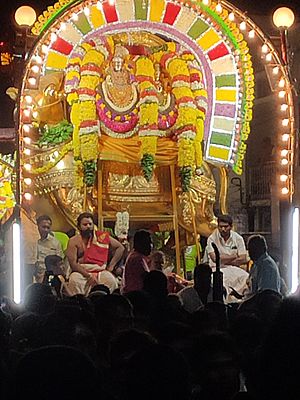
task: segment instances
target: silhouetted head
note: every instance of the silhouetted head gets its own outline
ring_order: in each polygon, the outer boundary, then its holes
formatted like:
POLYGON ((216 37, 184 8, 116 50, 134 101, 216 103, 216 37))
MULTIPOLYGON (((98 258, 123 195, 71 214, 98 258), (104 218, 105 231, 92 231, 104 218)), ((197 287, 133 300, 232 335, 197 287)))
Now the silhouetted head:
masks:
POLYGON ((167 296, 168 292, 168 282, 167 278, 163 272, 157 270, 153 270, 146 274, 144 281, 144 290, 151 295, 157 297, 162 297, 167 296))
POLYGON ((267 251, 267 244, 265 239, 264 236, 260 235, 253 235, 248 238, 248 250, 250 258, 254 261, 255 261, 262 255, 267 251))
POLYGON ((139 230, 135 232, 133 240, 133 244, 134 250, 142 254, 147 256, 150 255, 152 248, 152 241, 150 232, 149 232, 145 230, 139 230))

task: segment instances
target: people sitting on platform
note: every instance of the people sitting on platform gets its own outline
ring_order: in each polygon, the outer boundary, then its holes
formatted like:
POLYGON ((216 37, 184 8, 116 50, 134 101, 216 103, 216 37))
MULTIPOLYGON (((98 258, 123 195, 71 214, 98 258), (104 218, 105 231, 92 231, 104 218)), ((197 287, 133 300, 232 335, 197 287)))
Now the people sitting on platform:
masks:
POLYGON ((69 277, 69 289, 73 295, 78 294, 88 295, 92 287, 99 284, 104 284, 109 287, 111 293, 119 286, 115 277, 112 273, 116 265, 123 255, 124 248, 119 241, 111 237, 107 231, 100 231, 95 228, 92 213, 85 212, 80 214, 77 220, 77 226, 79 230, 78 234, 70 238, 66 253, 72 272, 69 277), (113 255, 108 266, 108 261, 109 247, 113 255))
POLYGON ((231 296, 232 288, 239 293, 243 293, 247 288, 247 281, 250 274, 240 267, 247 264, 248 260, 247 252, 243 237, 236 232, 232 230, 233 224, 233 218, 229 215, 225 214, 218 217, 218 227, 208 238, 207 243, 206 254, 208 254, 209 264, 214 272, 215 268, 216 256, 211 243, 215 243, 220 253, 220 265, 223 276, 223 284, 227 293, 226 298, 226 302, 237 302, 236 298, 231 296))
POLYGON ((148 263, 150 254, 153 246, 150 232, 143 230, 139 230, 135 232, 133 240, 133 250, 129 254, 124 267, 123 279, 121 287, 121 293, 125 294, 132 291, 136 291, 143 290, 145 275, 150 271, 148 263))
POLYGON ((64 256, 61 244, 54 236, 52 232, 51 233, 52 222, 51 218, 47 215, 42 215, 37 218, 37 224, 40 237, 37 242, 37 258, 35 274, 35 281, 39 283, 43 282, 46 270, 45 259, 48 255, 57 255, 63 259, 64 256))
POLYGON ((281 283, 281 279, 278 267, 276 263, 272 257, 267 253, 268 249, 267 244, 265 238, 261 235, 256 234, 249 237, 248 242, 248 247, 249 255, 251 259, 254 263, 252 267, 251 267, 249 279, 250 283, 250 294, 253 295, 264 290, 270 289, 280 294, 281 283))

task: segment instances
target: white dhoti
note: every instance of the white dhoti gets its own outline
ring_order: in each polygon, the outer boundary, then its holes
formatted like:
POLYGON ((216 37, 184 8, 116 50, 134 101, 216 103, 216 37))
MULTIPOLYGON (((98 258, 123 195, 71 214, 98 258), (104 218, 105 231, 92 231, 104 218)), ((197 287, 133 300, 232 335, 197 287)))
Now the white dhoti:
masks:
MULTIPOLYGON (((90 264, 80 264, 87 270, 94 271, 92 272, 96 275, 98 284, 102 284, 108 287, 112 294, 118 287, 118 281, 116 277, 109 271, 105 269, 101 269, 99 268, 99 272, 94 272, 97 266, 90 264)), ((87 296, 91 290, 91 286, 88 284, 87 279, 81 273, 77 272, 72 272, 69 277, 68 287, 72 295, 81 294, 87 296)))
POLYGON ((226 300, 225 298, 226 303, 235 302, 239 301, 233 296, 230 296, 231 291, 230 287, 231 287, 237 291, 238 293, 243 294, 243 293, 248 287, 247 283, 249 275, 246 271, 241 268, 234 266, 229 266, 225 268, 221 268, 221 272, 223 273, 223 285, 225 288, 227 293, 226 300))

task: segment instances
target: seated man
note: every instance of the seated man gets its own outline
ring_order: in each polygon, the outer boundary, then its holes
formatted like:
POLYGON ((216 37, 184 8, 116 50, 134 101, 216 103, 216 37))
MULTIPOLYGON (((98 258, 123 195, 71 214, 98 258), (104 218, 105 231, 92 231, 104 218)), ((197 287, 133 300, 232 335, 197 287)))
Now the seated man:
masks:
POLYGON ((223 284, 227 293, 226 302, 236 301, 236 298, 230 296, 232 288, 241 294, 248 288, 247 283, 249 274, 241 268, 242 265, 247 263, 248 259, 246 247, 243 238, 236 232, 232 231, 233 221, 231 215, 222 215, 218 217, 218 228, 208 237, 207 244, 206 253, 209 259, 209 264, 214 272, 215 268, 215 263, 216 259, 212 243, 215 243, 220 253, 220 265, 223 276, 223 284))
POLYGON ((99 284, 104 284, 109 287, 111 294, 118 286, 117 281, 112 272, 116 265, 123 255, 124 248, 120 242, 110 236, 108 232, 96 230, 94 226, 93 217, 91 213, 85 212, 80 214, 77 220, 77 226, 80 232, 69 240, 66 253, 72 272, 69 277, 69 288, 73 295, 78 294, 88 295, 92 287, 99 284), (109 247, 113 255, 109 265, 107 265, 109 247))

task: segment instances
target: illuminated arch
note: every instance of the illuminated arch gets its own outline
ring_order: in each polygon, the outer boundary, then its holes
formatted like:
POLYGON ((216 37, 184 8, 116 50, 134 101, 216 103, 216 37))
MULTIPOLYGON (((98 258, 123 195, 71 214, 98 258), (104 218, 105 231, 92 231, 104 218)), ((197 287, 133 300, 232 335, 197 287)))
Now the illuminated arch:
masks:
MULTIPOLYGON (((216 9, 218 3, 212 3, 209 8, 201 3, 183 3, 161 0, 140 1, 128 0, 118 0, 113 4, 95 2, 61 1, 47 11, 39 20, 33 31, 37 35, 40 31, 40 38, 29 61, 29 66, 41 58, 42 74, 65 69, 69 59, 80 43, 96 33, 107 33, 132 29, 143 29, 162 33, 191 49, 204 68, 205 80, 208 92, 208 110, 205 128, 205 158, 210 161, 232 166, 236 173, 242 173, 242 160, 245 153, 245 142, 250 131, 249 123, 252 115, 254 85, 251 60, 247 45, 235 23, 231 22, 225 9, 219 14, 216 9)), ((30 89, 35 85, 27 84, 31 69, 28 68, 24 81, 23 90, 30 89)))

